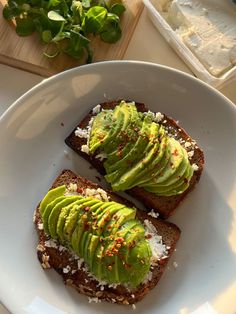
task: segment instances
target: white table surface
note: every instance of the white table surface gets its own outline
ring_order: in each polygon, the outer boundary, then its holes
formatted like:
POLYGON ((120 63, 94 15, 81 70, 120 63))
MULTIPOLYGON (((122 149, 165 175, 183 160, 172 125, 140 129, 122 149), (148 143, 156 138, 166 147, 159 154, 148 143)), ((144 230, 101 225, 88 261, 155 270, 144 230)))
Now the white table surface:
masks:
MULTIPOLYGON (((170 47, 165 41, 148 18, 146 10, 144 10, 142 14, 126 53, 124 59, 133 60, 139 60, 157 63, 169 66, 188 73, 192 73, 183 62, 170 47)), ((0 64, 0 114, 2 114, 16 99, 38 83, 43 80, 43 77, 0 64)), ((223 88, 221 92, 233 102, 236 104, 236 80, 223 88)), ((5 314, 9 313, 0 304, 0 314, 5 314)))

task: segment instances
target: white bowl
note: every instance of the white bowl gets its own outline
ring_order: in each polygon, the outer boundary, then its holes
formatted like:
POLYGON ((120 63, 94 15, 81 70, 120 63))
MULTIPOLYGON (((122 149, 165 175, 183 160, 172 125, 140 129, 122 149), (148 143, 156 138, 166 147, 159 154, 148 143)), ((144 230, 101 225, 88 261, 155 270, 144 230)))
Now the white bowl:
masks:
POLYGON ((64 72, 44 81, 29 91, 11 106, 0 119, 0 175, 0 208, 1 212, 0 225, 0 297, 2 302, 13 313, 121 313, 130 313, 132 307, 123 307, 112 304, 89 304, 87 298, 64 286, 60 277, 53 271, 43 271, 37 259, 36 252, 37 237, 32 220, 34 210, 56 176, 64 168, 69 168, 95 181, 96 171, 90 169, 88 163, 67 148, 63 140, 87 112, 97 104, 106 100, 122 98, 143 102, 152 110, 165 113, 180 121, 183 126, 205 151, 206 165, 200 182, 195 189, 179 207, 172 219, 182 230, 182 235, 168 268, 157 286, 144 300, 137 304, 136 313, 186 314, 198 310, 194 313, 216 313, 232 314, 236 312, 235 294, 236 286, 236 131, 236 107, 217 91, 196 79, 180 72, 165 67, 143 62, 120 61, 98 63, 84 66, 64 72))

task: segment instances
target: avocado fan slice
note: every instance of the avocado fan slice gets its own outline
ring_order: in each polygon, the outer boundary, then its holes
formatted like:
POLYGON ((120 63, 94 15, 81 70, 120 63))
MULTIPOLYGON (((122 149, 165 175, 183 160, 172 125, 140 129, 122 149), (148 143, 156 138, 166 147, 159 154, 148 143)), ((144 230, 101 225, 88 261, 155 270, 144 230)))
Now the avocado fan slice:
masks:
POLYGON ((62 208, 58 218, 56 229, 56 232, 61 243, 63 243, 67 240, 65 235, 64 232, 64 228, 67 218, 71 213, 72 207, 78 205, 84 202, 84 198, 81 196, 77 196, 77 197, 74 202, 70 203, 69 205, 65 206, 62 208))
POLYGON ((94 118, 90 136, 89 143, 89 150, 92 155, 103 143, 109 135, 110 130, 112 121, 112 112, 107 110, 105 110, 99 113, 98 113, 96 117, 94 118))
POLYGON ((49 234, 48 219, 51 212, 51 211, 57 203, 63 200, 65 196, 59 196, 48 204, 45 209, 41 215, 42 220, 43 224, 43 227, 46 234, 49 234))
POLYGON ((66 191, 66 187, 67 186, 63 185, 48 191, 48 192, 45 196, 41 202, 39 207, 41 216, 43 214, 45 210, 47 205, 57 198, 64 195, 66 191))
POLYGON ((168 154, 169 150, 166 148, 166 144, 167 140, 166 136, 162 136, 160 144, 158 149, 155 153, 154 151, 155 156, 153 160, 144 168, 137 174, 135 182, 131 185, 130 184, 130 188, 134 187, 135 186, 144 186, 146 183, 153 182, 156 175, 162 172, 165 168, 170 158, 170 153, 168 154))
POLYGON ((152 255, 151 249, 149 244, 147 240, 145 239, 141 239, 143 240, 138 241, 134 247, 129 250, 129 254, 127 256, 127 264, 132 266, 129 269, 129 282, 131 287, 133 288, 138 286, 145 278, 150 268, 150 259, 152 255))
POLYGON ((130 220, 135 218, 136 214, 136 209, 127 207, 123 208, 123 209, 121 208, 115 215, 117 216, 115 220, 112 219, 106 226, 106 230, 104 232, 104 236, 112 235, 116 234, 116 233, 126 221, 130 220))
POLYGON ((104 166, 108 175, 106 176, 108 177, 110 172, 111 173, 117 170, 118 170, 119 175, 126 172, 126 170, 132 166, 137 160, 140 160, 140 156, 141 158, 143 152, 147 146, 149 142, 149 138, 151 130, 150 126, 151 122, 150 118, 149 116, 145 116, 140 132, 140 134, 138 138, 135 143, 134 145, 133 142, 127 144, 131 146, 131 148, 128 152, 127 154, 123 148, 123 158, 119 158, 115 163, 115 160, 111 160, 110 155, 109 155, 107 160, 104 164, 104 166), (109 162, 111 164, 105 164, 109 162))
POLYGON ((90 135, 89 144, 89 150, 91 154, 95 153, 95 152, 99 147, 103 152, 103 148, 106 144, 109 139, 109 143, 110 142, 119 130, 120 125, 122 125, 122 120, 123 122, 124 117, 123 113, 120 111, 119 107, 117 107, 113 110, 115 111, 105 110, 96 115, 93 121, 93 123, 90 135), (115 123, 118 119, 119 123, 115 123), (101 128, 101 132, 100 130, 99 128, 101 128))
POLYGON ((149 191, 154 193, 158 193, 158 195, 163 195, 168 196, 180 194, 184 192, 189 186, 189 182, 192 176, 193 172, 192 166, 189 163, 185 171, 185 172, 181 178, 171 185, 164 187, 165 186, 161 187, 157 186, 157 187, 154 186, 146 188, 149 191))
POLYGON ((50 214, 49 213, 48 221, 48 225, 49 233, 53 239, 57 239, 58 238, 57 231, 57 224, 60 213, 63 207, 67 206, 68 205, 75 201, 77 197, 75 196, 64 196, 64 198, 53 207, 50 214))
MULTIPOLYGON (((136 156, 136 164, 133 164, 131 168, 130 167, 128 171, 127 172, 125 167, 124 172, 122 168, 118 168, 113 172, 106 175, 105 174, 105 179, 110 183, 111 183, 113 190, 114 188, 114 184, 118 185, 117 190, 120 190, 119 185, 121 182, 121 180, 123 184, 127 177, 129 178, 129 182, 127 185, 131 184, 130 180, 132 180, 132 176, 130 179, 130 173, 135 170, 133 169, 138 166, 138 170, 135 175, 137 175, 139 171, 145 167, 146 166, 143 162, 143 157, 146 153, 147 155, 153 147, 153 141, 156 136, 157 135, 159 126, 155 123, 151 123, 149 130, 148 136, 153 140, 149 141, 147 145, 145 145, 145 149, 143 150, 142 154, 136 156)), ((128 187, 123 188, 128 190, 128 187)))
POLYGON ((134 107, 133 104, 130 107, 130 120, 125 131, 123 131, 122 137, 121 137, 119 145, 117 143, 117 145, 113 151, 108 154, 108 157, 104 163, 104 166, 108 174, 109 173, 113 171, 110 167, 123 158, 132 150, 135 144, 140 136, 139 135, 142 125, 142 121, 140 120, 139 115, 135 106, 134 107))
MULTIPOLYGON (((119 178, 119 179, 112 183, 112 187, 114 191, 130 189, 128 188, 136 181, 136 177, 140 171, 147 167, 152 161, 155 157, 155 152, 158 151, 159 146, 159 142, 158 141, 154 143, 154 146, 152 141, 150 141, 145 152, 145 157, 142 159, 134 166, 119 178)), ((156 135, 158 130, 158 125, 153 123, 154 129, 153 137, 155 137, 155 133, 156 135)))
POLYGON ((124 205, 113 202, 111 202, 113 203, 108 207, 101 213, 97 216, 96 229, 96 234, 98 235, 102 235, 107 229, 107 227, 109 223, 111 224, 113 220, 114 216, 117 216, 116 213, 123 209, 127 207, 124 205))

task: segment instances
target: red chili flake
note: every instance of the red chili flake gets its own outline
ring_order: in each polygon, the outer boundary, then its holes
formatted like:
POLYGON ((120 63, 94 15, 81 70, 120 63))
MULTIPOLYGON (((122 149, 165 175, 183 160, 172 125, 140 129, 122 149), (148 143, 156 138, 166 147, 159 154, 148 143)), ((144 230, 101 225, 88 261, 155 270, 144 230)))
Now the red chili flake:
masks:
POLYGON ((125 269, 127 270, 131 268, 131 265, 125 263, 124 266, 125 269))
POLYGON ((90 211, 91 208, 88 206, 86 206, 84 210, 86 211, 90 211))
POLYGON ((124 242, 124 238, 122 237, 118 237, 114 240, 118 243, 123 243, 124 242))
POLYGON ((176 148, 172 154, 174 156, 178 156, 179 154, 177 149, 176 148))
POLYGON ((105 255, 110 256, 111 257, 115 255, 109 250, 108 249, 105 253, 105 255))
POLYGON ((83 193, 83 189, 79 187, 77 189, 77 193, 82 194, 83 193))
POLYGON ((109 225, 107 228, 109 230, 113 229, 111 228, 113 227, 109 225))
POLYGON ((134 240, 129 244, 129 249, 131 249, 135 247, 136 243, 134 240))
POLYGON ((118 249, 114 247, 113 246, 112 251, 115 255, 116 254, 118 253, 118 249))
POLYGON ((117 214, 116 216, 115 214, 112 218, 113 220, 117 220, 118 218, 117 214))
POLYGON ((152 237, 152 235, 150 234, 148 234, 144 237, 147 239, 153 238, 152 237))
POLYGON ((88 231, 90 229, 90 225, 89 222, 86 222, 84 225, 84 231, 88 231))

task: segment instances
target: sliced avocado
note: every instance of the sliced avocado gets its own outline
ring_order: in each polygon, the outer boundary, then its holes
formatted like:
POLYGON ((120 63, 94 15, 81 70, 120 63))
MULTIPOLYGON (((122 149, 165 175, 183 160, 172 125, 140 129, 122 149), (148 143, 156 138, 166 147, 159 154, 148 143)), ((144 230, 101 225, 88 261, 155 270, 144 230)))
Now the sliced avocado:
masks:
POLYGON ((104 110, 97 114, 93 121, 93 125, 91 131, 89 142, 89 150, 92 155, 106 140, 106 139, 109 135, 110 130, 112 127, 112 112, 107 110, 104 110))
POLYGON ((111 160, 109 155, 109 159, 110 165, 106 165, 107 161, 104 164, 105 169, 108 174, 113 172, 119 169, 119 172, 120 174, 125 172, 127 168, 130 168, 130 163, 134 164, 140 157, 147 146, 149 142, 149 139, 151 130, 150 128, 151 120, 149 116, 146 116, 143 121, 141 130, 140 131, 140 135, 137 140, 135 144, 131 143, 132 147, 126 154, 124 151, 124 155, 122 159, 120 159, 116 162, 113 161, 115 160, 111 160), (120 171, 121 168, 122 171, 120 171))
POLYGON ((87 256, 85 249, 86 245, 87 247, 87 242, 91 242, 90 241, 92 235, 89 231, 85 231, 85 229, 81 236, 79 243, 78 250, 79 256, 82 256, 83 257, 85 261, 87 261, 86 258, 86 254, 87 256))
POLYGON ((48 204, 43 212, 42 216, 41 216, 42 218, 44 230, 46 234, 49 234, 48 219, 51 212, 55 205, 57 204, 65 198, 65 196, 59 196, 59 197, 55 199, 48 204))
POLYGON ((85 254, 87 254, 87 262, 90 269, 92 270, 92 266, 94 258, 94 255, 97 249, 97 247, 100 241, 100 237, 96 235, 92 234, 91 237, 90 242, 87 242, 87 247, 85 249, 85 254))
POLYGON ((43 214, 45 210, 47 205, 57 198, 64 195, 66 191, 66 187, 67 186, 63 185, 61 186, 60 186, 50 190, 45 196, 41 202, 39 207, 41 216, 43 214))
POLYGON ((119 144, 124 141, 124 135, 127 134, 127 129, 129 129, 129 124, 130 126, 132 116, 132 112, 137 109, 133 103, 125 103, 123 100, 118 107, 114 110, 114 120, 116 124, 115 131, 110 137, 109 140, 106 145, 103 146, 103 148, 108 155, 114 151, 116 151, 119 144), (115 115, 115 111, 117 108, 117 118, 115 115))
POLYGON ((69 215, 67 216, 63 230, 64 237, 66 241, 70 242, 71 241, 71 237, 73 232, 76 227, 78 222, 79 212, 80 211, 82 206, 85 202, 81 200, 80 200, 71 205, 73 205, 73 206, 70 211, 69 215))
POLYGON ((64 196, 64 198, 53 207, 50 214, 48 218, 48 226, 49 232, 52 238, 56 239, 58 238, 57 231, 57 225, 59 216, 61 212, 62 208, 70 204, 75 201, 76 197, 74 196, 64 196))
POLYGON ((155 194, 156 192, 157 194, 157 190, 159 195, 163 195, 168 196, 180 194, 184 192, 189 186, 189 182, 192 176, 193 172, 191 165, 188 165, 188 166, 185 172, 181 178, 177 181, 171 185, 164 187, 164 185, 161 189, 159 186, 150 188, 150 193, 153 189, 155 194))
POLYGON ((134 219, 136 215, 136 209, 132 208, 125 207, 117 212, 116 214, 117 218, 115 222, 112 220, 108 223, 105 231, 104 232, 104 236, 107 236, 108 234, 113 235, 121 228, 123 224, 129 220, 134 219))
MULTIPOLYGON (((155 177, 156 177, 161 173, 163 172, 167 165, 170 159, 170 154, 168 150, 169 149, 165 149, 163 150, 163 154, 161 153, 158 155, 157 159, 155 159, 150 167, 148 167, 147 171, 145 174, 145 170, 141 171, 136 178, 138 183, 138 186, 145 186, 147 183, 150 184, 154 183, 155 177), (160 156, 161 158, 158 163, 157 160, 160 156)), ((161 146, 160 144, 160 148, 161 150, 161 146)))
MULTIPOLYGON (((133 183, 136 179, 136 175, 145 168, 152 162, 155 157, 155 152, 158 151, 159 145, 159 143, 155 143, 153 146, 151 142, 150 142, 146 150, 147 150, 145 157, 141 160, 134 166, 124 174, 116 181, 112 184, 112 187, 114 191, 123 190, 129 189, 129 188, 133 183)), ((156 124, 156 126, 156 131, 158 128, 156 124)))
POLYGON ((105 248, 105 253, 106 255, 106 250, 110 251, 113 256, 105 255, 105 256, 102 261, 104 272, 106 275, 107 281, 110 283, 119 283, 119 275, 118 262, 118 258, 117 253, 114 252, 114 241, 112 241, 109 246, 105 248))
POLYGON ((157 152, 155 153, 156 157, 148 164, 146 168, 143 169, 137 174, 135 182, 131 185, 130 184, 130 188, 134 187, 135 186, 145 186, 146 183, 153 182, 155 177, 164 170, 170 158, 170 153, 167 152, 169 152, 167 148, 166 150, 166 145, 167 137, 163 136, 157 152))
MULTIPOLYGON (((85 226, 87 226, 89 229, 92 223, 91 220, 88 219, 88 215, 85 210, 80 210, 79 213, 78 218, 78 222, 76 227, 73 232, 71 236, 71 245, 74 251, 80 256, 79 249, 80 242, 81 236, 85 230, 85 226), (82 217, 82 216, 86 216, 87 217, 82 217)), ((83 209, 90 206, 94 205, 94 200, 97 200, 94 198, 84 198, 87 200, 81 205, 80 205, 83 209)))
POLYGON ((141 239, 143 240, 138 241, 136 245, 128 251, 127 260, 126 259, 127 264, 132 266, 129 269, 129 283, 132 288, 139 286, 139 285, 145 278, 150 268, 150 259, 152 255, 151 249, 149 244, 147 240, 145 239, 141 239))
POLYGON ((96 234, 99 235, 103 234, 107 229, 108 225, 111 226, 113 221, 115 224, 116 220, 114 220, 114 216, 119 216, 115 214, 122 209, 126 208, 125 205, 123 205, 113 202, 110 206, 104 210, 104 212, 97 216, 97 221, 96 225, 97 229, 96 230, 96 234))
MULTIPOLYGON (((117 255, 116 261, 117 267, 119 271, 119 282, 124 283, 128 282, 127 281, 128 276, 129 268, 125 261, 125 257, 127 250, 127 245, 123 246, 122 241, 120 244, 121 246, 117 255)), ((136 227, 139 223, 140 222, 136 219, 132 219, 123 224, 122 227, 116 235, 115 241, 123 238, 125 241, 126 236, 135 225, 136 227)))
POLYGON ((98 243, 96 251, 95 250, 93 261, 91 270, 96 277, 101 280, 106 280, 106 274, 104 270, 104 264, 102 263, 103 257, 105 253, 104 252, 105 247, 103 247, 107 245, 107 241, 108 243, 112 240, 109 240, 108 238, 103 241, 98 243))
MULTIPOLYGON (((134 177, 133 176, 132 172, 134 172, 136 176, 142 169, 146 167, 148 163, 143 162, 143 156, 149 154, 153 152, 153 141, 149 141, 144 150, 143 149, 143 154, 138 155, 137 158, 136 163, 124 173, 122 169, 118 168, 115 171, 105 175, 105 179, 111 184, 114 191, 128 189, 132 181, 136 182, 134 177), (129 178, 129 180, 126 179, 129 178), (135 171, 133 170, 136 169, 135 171), (113 188, 115 187, 116 189, 113 188)), ((148 134, 149 138, 155 139, 154 138, 158 136, 157 135, 159 127, 157 124, 153 123, 150 125, 150 129, 148 134)), ((158 146, 156 143, 155 148, 156 150, 158 146)))
POLYGON ((81 197, 77 199, 77 200, 70 204, 62 208, 61 212, 59 215, 58 221, 57 224, 57 231, 56 231, 60 241, 63 243, 66 241, 66 237, 64 232, 64 228, 67 218, 69 215, 73 206, 83 204, 85 201, 84 197, 81 196, 81 197))
POLYGON ((69 204, 68 205, 63 207, 59 215, 57 222, 57 228, 56 232, 61 243, 65 243, 63 242, 67 240, 67 238, 64 231, 64 227, 67 220, 70 215, 74 205, 80 204, 84 202, 84 198, 81 196, 77 195, 75 196, 74 197, 74 201, 69 204))
POLYGON ((124 109, 128 111, 130 107, 130 118, 129 123, 126 128, 122 133, 119 142, 112 152, 109 153, 109 158, 104 162, 104 166, 108 174, 114 170, 110 170, 110 166, 114 165, 117 162, 126 156, 129 152, 134 146, 140 136, 140 131, 142 127, 142 122, 139 118, 139 114, 135 106, 134 106, 132 102, 130 106, 126 105, 124 109))
POLYGON ((163 175, 156 179, 155 182, 156 184, 164 182, 166 180, 174 174, 178 168, 182 161, 184 157, 182 148, 179 142, 172 138, 168 138, 167 145, 168 145, 171 152, 171 157, 168 163, 163 175))

